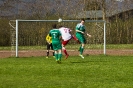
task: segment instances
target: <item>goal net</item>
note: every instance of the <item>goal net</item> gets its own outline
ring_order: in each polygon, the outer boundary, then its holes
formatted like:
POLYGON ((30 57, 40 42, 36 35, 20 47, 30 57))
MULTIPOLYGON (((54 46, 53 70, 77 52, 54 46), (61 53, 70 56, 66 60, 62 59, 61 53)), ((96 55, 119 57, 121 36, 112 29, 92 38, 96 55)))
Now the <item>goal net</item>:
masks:
MULTIPOLYGON (((75 35, 75 28, 76 24, 80 22, 80 20, 63 20, 62 22, 58 22, 58 20, 11 20, 9 23, 11 27, 11 56, 18 57, 36 56, 46 56, 46 37, 52 27, 51 25, 55 23, 58 25, 62 25, 67 27, 71 29, 73 34, 75 35)), ((93 36, 90 38, 86 36, 86 38, 87 42, 86 42, 84 54, 86 55, 97 54, 106 54, 106 22, 102 20, 86 20, 85 23, 86 31, 93 36)), ((78 55, 78 49, 80 45, 76 42, 72 40, 67 44, 66 48, 70 54, 71 55, 78 55)))

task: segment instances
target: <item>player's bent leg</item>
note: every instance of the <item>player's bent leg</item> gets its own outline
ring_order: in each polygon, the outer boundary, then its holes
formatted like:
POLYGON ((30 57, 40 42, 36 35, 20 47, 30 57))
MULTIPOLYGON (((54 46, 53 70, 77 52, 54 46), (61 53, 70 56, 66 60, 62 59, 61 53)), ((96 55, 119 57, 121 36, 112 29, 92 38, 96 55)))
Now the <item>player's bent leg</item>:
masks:
POLYGON ((63 51, 65 55, 65 59, 67 59, 69 55, 67 52, 66 47, 65 49, 65 44, 66 46, 69 41, 68 39, 67 41, 63 41, 62 44, 62 51, 63 51))
POLYGON ((82 55, 84 50, 84 42, 80 47, 80 51, 79 49, 80 53, 79 56, 84 59, 84 56, 82 55))
POLYGON ((72 35, 72 37, 75 41, 79 40, 75 37, 77 36, 72 35))
POLYGON ((80 42, 76 36, 72 35, 72 37, 77 43, 81 43, 80 42))
POLYGON ((68 55, 66 55, 65 58, 66 59, 70 56, 68 55))
POLYGON ((66 50, 65 47, 62 47, 62 49, 65 55, 69 55, 68 54, 66 50))
POLYGON ((80 50, 80 54, 83 54, 84 49, 84 45, 83 43, 80 50))
POLYGON ((65 59, 67 59, 69 55, 66 50, 64 46, 62 49, 65 54, 65 59))

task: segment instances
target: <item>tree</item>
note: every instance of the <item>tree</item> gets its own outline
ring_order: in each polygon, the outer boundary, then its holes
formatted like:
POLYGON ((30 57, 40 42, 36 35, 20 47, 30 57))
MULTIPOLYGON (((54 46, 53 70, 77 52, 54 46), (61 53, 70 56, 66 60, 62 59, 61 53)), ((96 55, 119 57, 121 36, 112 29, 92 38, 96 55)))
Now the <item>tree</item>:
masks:
POLYGON ((84 9, 85 11, 94 10, 101 10, 101 8, 97 1, 98 0, 85 0, 85 5, 84 9))
POLYGON ((86 11, 95 10, 102 10, 103 14, 103 20, 106 20, 106 5, 105 0, 85 0, 86 3, 85 6, 84 10, 86 11))

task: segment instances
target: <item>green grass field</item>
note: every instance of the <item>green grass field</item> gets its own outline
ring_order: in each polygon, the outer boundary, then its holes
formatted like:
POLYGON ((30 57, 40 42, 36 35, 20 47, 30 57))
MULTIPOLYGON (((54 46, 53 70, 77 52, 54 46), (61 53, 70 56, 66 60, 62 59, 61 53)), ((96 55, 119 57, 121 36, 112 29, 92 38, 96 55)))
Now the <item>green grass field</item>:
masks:
POLYGON ((62 63, 60 64, 55 63, 55 59, 51 57, 52 58, 37 57, 17 58, 8 58, 0 59, 0 88, 133 88, 133 56, 110 56, 99 55, 95 56, 85 56, 85 60, 77 56, 72 56, 67 59, 67 60, 62 59, 62 63))

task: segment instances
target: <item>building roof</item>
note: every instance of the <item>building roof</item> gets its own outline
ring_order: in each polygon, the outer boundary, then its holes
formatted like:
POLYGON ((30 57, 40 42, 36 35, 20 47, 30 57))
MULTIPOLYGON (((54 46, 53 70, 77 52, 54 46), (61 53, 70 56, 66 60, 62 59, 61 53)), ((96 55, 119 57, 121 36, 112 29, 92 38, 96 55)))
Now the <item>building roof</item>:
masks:
MULTIPOLYGON (((130 1, 120 0, 116 0, 119 2, 111 2, 111 0, 106 0, 106 17, 110 17, 115 15, 121 13, 128 11, 133 10, 133 2, 129 0, 130 1)), ((93 10, 89 11, 82 11, 81 13, 77 14, 77 16, 75 17, 80 18, 102 18, 103 14, 102 10, 93 10)))
MULTIPOLYGON (((103 13, 102 10, 94 10, 96 11, 92 10, 90 11, 84 11, 78 14, 77 14, 76 18, 102 18, 103 17, 103 13)), ((121 13, 128 11, 133 10, 133 8, 129 8, 127 9, 118 9, 110 11, 106 11, 106 17, 110 17, 115 15, 121 13)))

